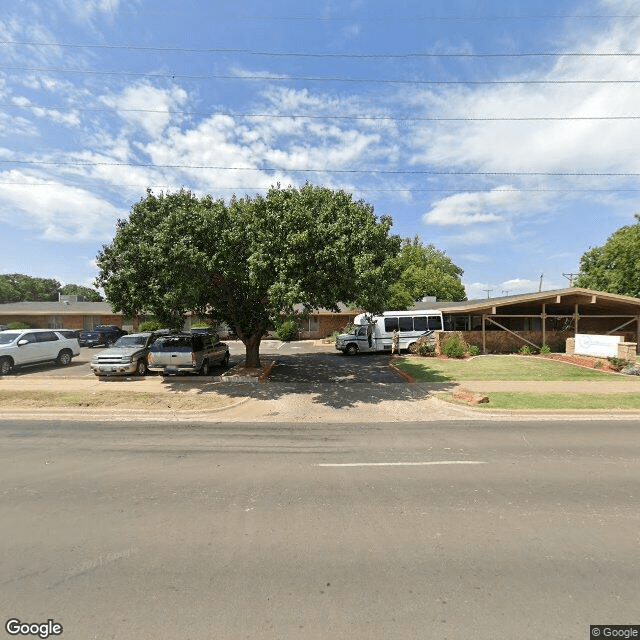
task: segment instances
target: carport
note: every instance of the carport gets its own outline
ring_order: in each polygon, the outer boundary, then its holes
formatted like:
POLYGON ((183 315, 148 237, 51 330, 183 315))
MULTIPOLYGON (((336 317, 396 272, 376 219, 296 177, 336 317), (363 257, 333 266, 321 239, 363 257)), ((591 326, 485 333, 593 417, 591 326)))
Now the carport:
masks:
POLYGON ((412 307, 417 310, 424 308, 440 309, 444 315, 445 331, 460 331, 467 343, 479 345, 484 353, 501 353, 510 352, 526 343, 539 350, 545 344, 556 350, 564 350, 567 338, 574 337, 576 333, 612 335, 622 335, 625 342, 640 343, 640 299, 581 288, 573 287, 564 289, 462 302, 436 302, 420 303, 412 307))

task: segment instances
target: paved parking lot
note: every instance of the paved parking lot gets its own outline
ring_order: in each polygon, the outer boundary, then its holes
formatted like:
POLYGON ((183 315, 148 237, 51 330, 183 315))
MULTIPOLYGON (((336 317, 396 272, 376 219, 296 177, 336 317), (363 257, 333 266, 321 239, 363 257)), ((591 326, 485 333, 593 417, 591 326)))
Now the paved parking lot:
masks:
MULTIPOLYGON (((304 341, 288 343, 272 340, 264 340, 261 345, 261 356, 264 361, 276 360, 278 364, 272 371, 268 381, 276 383, 403 383, 402 379, 388 367, 389 354, 361 354, 354 356, 346 356, 339 352, 331 345, 320 345, 311 341, 304 341)), ((16 378, 24 377, 35 378, 51 377, 60 378, 94 378, 89 366, 93 356, 102 349, 83 347, 79 356, 73 358, 72 363, 65 368, 52 363, 47 363, 16 368, 11 375, 16 378)), ((228 341, 231 356, 229 367, 242 363, 245 356, 245 346, 239 341, 228 341)), ((214 370, 215 375, 224 372, 221 368, 214 370)))

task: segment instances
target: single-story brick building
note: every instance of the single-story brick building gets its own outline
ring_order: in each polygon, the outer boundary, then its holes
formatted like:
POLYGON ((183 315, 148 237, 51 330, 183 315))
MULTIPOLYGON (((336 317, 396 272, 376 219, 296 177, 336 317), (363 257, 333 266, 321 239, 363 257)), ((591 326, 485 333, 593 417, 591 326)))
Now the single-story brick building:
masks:
POLYGON ((21 322, 29 324, 32 328, 67 329, 90 329, 98 325, 116 325, 128 331, 133 330, 138 324, 137 320, 125 319, 122 313, 115 313, 112 309, 110 304, 105 302, 79 302, 63 298, 60 302, 24 302, 0 304, 0 324, 6 325, 15 322, 21 322))

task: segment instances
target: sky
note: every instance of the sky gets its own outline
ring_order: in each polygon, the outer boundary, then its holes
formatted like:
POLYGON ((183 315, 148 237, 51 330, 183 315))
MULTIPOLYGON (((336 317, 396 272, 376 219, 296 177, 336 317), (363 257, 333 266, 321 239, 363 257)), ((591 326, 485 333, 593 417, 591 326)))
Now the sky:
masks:
POLYGON ((301 186, 306 182, 344 190, 372 204, 377 215, 391 215, 394 234, 434 244, 464 270, 463 281, 469 300, 567 287, 585 251, 602 244, 640 210, 640 12, 636 2, 613 0, 541 3, 533 0, 399 0, 393 3, 380 0, 274 0, 270 2, 193 0, 3 0, 0 32, 0 273, 20 273, 91 286, 97 274, 95 259, 101 247, 112 240, 117 219, 125 219, 150 188, 155 193, 185 189, 223 199, 263 193, 272 185, 301 186))

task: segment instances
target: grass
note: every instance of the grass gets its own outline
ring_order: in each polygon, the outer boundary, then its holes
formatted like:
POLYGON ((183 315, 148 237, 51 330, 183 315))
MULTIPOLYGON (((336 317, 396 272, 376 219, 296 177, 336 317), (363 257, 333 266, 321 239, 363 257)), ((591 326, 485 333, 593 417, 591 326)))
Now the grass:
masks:
MULTIPOLYGON (((548 393, 520 392, 516 393, 508 392, 492 392, 487 394, 490 403, 474 405, 480 409, 505 409, 558 410, 565 409, 569 410, 594 409, 610 410, 623 409, 640 409, 640 394, 634 393, 589 394, 581 393, 548 393)), ((437 396, 444 400, 458 404, 453 398, 453 393, 442 393, 437 396)))
POLYGON ((613 381, 625 378, 561 362, 531 357, 506 355, 508 356, 491 356, 474 358, 470 360, 445 360, 433 358, 415 358, 398 360, 394 364, 420 382, 458 382, 474 380, 498 381, 502 380, 517 381, 543 381, 606 380, 613 381))

